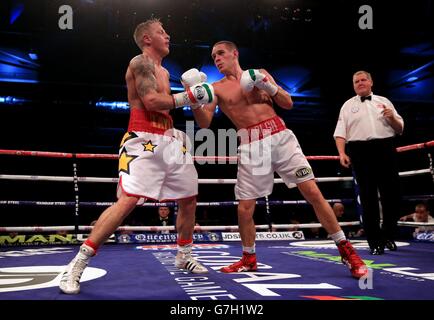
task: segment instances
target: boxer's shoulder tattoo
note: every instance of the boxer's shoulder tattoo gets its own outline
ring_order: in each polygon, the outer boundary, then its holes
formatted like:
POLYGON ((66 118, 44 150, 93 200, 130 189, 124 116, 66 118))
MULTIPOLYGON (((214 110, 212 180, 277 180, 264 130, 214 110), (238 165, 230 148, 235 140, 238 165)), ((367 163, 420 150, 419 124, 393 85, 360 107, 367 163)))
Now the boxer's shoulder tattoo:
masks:
POLYGON ((131 60, 130 64, 130 68, 131 68, 135 78, 136 84, 137 89, 140 96, 143 96, 149 93, 152 89, 157 91, 157 83, 155 75, 155 66, 153 61, 147 56, 142 55, 138 55, 131 60))

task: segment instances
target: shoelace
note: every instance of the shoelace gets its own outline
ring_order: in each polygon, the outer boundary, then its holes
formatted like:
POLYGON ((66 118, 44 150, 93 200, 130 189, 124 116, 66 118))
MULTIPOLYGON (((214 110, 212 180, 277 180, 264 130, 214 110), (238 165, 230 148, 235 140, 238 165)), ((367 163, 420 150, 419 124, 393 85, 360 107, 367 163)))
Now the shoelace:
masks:
POLYGON ((229 266, 231 268, 236 268, 241 267, 247 265, 248 265, 248 256, 243 254, 243 255, 240 261, 238 261, 229 266))
POLYGON ((77 260, 74 264, 71 270, 71 279, 75 282, 79 282, 79 281, 84 270, 87 265, 88 264, 84 261, 80 259, 77 259, 77 260))
POLYGON ((343 247, 346 252, 349 259, 350 259, 351 256, 351 263, 352 267, 359 267, 364 265, 363 261, 362 260, 356 253, 353 247, 347 244, 343 247))

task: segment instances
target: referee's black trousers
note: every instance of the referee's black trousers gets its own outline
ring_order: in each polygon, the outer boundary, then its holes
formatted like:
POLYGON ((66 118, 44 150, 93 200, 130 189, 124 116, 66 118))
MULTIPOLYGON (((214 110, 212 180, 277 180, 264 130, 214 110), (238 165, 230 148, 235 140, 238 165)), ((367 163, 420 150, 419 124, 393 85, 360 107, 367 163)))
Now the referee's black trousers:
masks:
POLYGON ((363 225, 368 242, 371 248, 383 244, 385 240, 394 240, 397 232, 397 222, 400 216, 401 196, 400 180, 397 163, 397 154, 394 142, 394 138, 386 138, 364 141, 349 142, 347 145, 348 154, 350 158, 359 187, 363 225), (383 217, 383 222, 380 227, 380 214, 378 198, 379 191, 383 217))

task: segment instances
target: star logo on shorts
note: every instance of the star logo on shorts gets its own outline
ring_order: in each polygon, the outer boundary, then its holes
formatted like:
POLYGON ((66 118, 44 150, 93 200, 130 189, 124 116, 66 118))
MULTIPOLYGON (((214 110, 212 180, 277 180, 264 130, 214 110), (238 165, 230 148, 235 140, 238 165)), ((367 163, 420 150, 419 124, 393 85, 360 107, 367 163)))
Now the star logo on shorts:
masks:
POLYGON ((143 144, 144 148, 144 151, 149 151, 153 153, 154 153, 154 149, 158 146, 157 145, 153 145, 150 139, 146 144, 143 144))
POLYGON ((136 138, 138 137, 136 133, 132 132, 127 132, 123 137, 122 142, 121 140, 120 146, 123 146, 125 142, 131 139, 136 138))
POLYGON ((119 158, 119 164, 118 171, 120 172, 124 172, 128 174, 130 173, 130 164, 134 159, 138 157, 139 156, 129 155, 128 154, 125 148, 124 147, 119 158))

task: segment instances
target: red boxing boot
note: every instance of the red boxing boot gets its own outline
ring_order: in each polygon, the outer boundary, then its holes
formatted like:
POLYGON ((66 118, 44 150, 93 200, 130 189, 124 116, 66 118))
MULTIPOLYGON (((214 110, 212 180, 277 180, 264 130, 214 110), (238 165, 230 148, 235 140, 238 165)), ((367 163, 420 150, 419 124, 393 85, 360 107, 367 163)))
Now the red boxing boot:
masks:
POLYGON ((368 274, 368 269, 364 262, 359 256, 354 248, 350 242, 346 240, 342 240, 338 245, 338 249, 342 258, 342 262, 349 267, 351 272, 352 276, 358 279, 368 274))
POLYGON ((237 262, 231 265, 224 267, 221 268, 220 271, 226 273, 243 272, 252 271, 256 271, 257 269, 256 253, 250 254, 246 252, 243 252, 243 256, 240 261, 237 262))

